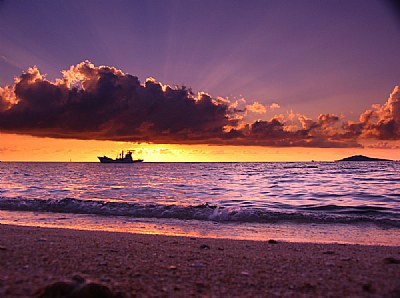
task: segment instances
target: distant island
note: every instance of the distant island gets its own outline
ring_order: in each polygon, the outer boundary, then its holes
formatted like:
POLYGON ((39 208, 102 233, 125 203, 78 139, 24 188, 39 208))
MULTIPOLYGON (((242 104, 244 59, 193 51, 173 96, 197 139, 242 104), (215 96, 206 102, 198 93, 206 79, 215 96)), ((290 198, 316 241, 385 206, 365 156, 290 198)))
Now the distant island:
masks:
POLYGON ((353 155, 355 156, 347 157, 336 161, 339 161, 337 162, 344 161, 391 161, 393 160, 377 158, 373 158, 362 155, 353 155))

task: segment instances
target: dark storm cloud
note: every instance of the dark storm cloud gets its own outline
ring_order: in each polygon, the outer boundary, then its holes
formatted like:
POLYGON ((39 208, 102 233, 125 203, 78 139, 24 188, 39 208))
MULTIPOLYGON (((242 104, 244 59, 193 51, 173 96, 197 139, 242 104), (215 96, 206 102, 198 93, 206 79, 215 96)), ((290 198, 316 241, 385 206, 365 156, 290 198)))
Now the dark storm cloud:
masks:
POLYGON ((277 146, 336 147, 359 147, 358 138, 367 137, 383 140, 400 138, 399 129, 399 119, 398 86, 384 106, 376 106, 374 110, 366 111, 360 118, 360 123, 347 123, 340 120, 338 116, 331 114, 322 114, 315 120, 299 114, 296 125, 283 117, 275 117, 269 120, 259 120, 252 123, 245 123, 243 116, 250 112, 261 114, 266 113, 266 108, 256 102, 242 110, 237 109, 235 104, 226 99, 214 98, 205 93, 193 94, 190 89, 183 87, 169 87, 150 79, 143 84, 134 76, 127 74, 113 67, 104 66, 96 67, 87 60, 62 72, 64 77, 54 82, 45 79, 36 67, 31 68, 16 79, 15 84, 0 89, 0 130, 4 132, 63 138, 134 141, 160 143, 186 143, 277 146))
POLYGON ((5 110, 8 104, 3 97, 0 102, 0 127, 3 131, 64 138, 97 139, 147 141, 176 140, 207 139, 209 135, 213 136, 222 133, 222 129, 226 124, 235 125, 235 120, 229 120, 226 115, 228 107, 224 104, 214 100, 206 94, 200 94, 196 97, 184 87, 174 88, 162 85, 152 80, 148 80, 144 85, 140 84, 138 78, 109 67, 95 67, 86 61, 64 72, 64 79, 53 83, 43 78, 38 69, 33 68, 19 77, 13 89, 18 102, 5 110))
MULTIPOLYGON (((338 121, 336 116, 330 115, 320 115, 317 121, 310 120, 301 128, 291 129, 281 120, 274 118, 269 121, 257 121, 251 124, 247 124, 245 128, 241 129, 242 135, 235 140, 236 144, 249 145, 272 146, 283 147, 291 146, 302 147, 338 148, 345 147, 360 147, 360 145, 354 140, 344 137, 342 133, 335 130, 327 125, 332 121, 338 121)), ((300 119, 300 122, 305 121, 304 119, 300 119)))
POLYGON ((7 103, 3 98, 4 97, 0 96, 0 112, 1 112, 7 109, 8 108, 8 104, 7 103))

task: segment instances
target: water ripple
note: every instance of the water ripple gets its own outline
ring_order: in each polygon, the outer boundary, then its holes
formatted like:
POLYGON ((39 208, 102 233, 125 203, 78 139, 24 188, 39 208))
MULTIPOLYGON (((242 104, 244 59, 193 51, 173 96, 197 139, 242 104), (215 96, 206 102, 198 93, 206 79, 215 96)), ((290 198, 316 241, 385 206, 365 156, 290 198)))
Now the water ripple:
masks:
POLYGON ((268 212, 316 212, 324 214, 344 214, 351 217, 361 212, 370 216, 400 218, 400 163, 220 163, 147 163, 131 165, 108 165, 97 163, 10 163, 2 162, 0 166, 0 191, 2 199, 22 198, 24 200, 62 200, 67 197, 82 201, 100 200, 106 202, 111 202, 183 206, 193 206, 204 204, 211 204, 219 207, 240 208, 244 210, 256 209, 268 212))

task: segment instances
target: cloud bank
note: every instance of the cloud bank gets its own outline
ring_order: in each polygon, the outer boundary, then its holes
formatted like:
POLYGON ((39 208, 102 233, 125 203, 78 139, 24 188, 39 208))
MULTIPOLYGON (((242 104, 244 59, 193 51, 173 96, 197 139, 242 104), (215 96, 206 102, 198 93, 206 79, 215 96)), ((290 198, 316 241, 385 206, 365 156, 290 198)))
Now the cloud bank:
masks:
POLYGON ((358 122, 347 121, 333 114, 321 114, 315 120, 299 114, 277 115, 268 120, 245 121, 250 113, 260 116, 280 108, 276 102, 266 106, 257 102, 250 104, 235 102, 225 98, 214 97, 202 92, 195 94, 189 88, 164 85, 151 78, 142 83, 136 77, 109 66, 94 66, 88 60, 61 72, 64 78, 53 81, 47 80, 36 67, 30 68, 15 79, 15 84, 0 88, 0 130, 4 132, 47 137, 126 141, 159 143, 249 145, 274 146, 333 147, 360 147, 360 141, 367 139, 383 141, 400 140, 400 87, 396 86, 385 104, 377 105, 361 114, 358 122))

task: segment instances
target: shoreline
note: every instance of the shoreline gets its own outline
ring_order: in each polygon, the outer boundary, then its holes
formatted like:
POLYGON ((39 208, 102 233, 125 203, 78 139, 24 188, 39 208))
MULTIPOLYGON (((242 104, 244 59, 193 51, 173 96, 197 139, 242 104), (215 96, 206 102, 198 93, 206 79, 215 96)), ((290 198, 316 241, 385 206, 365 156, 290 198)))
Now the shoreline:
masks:
POLYGON ((137 234, 119 232, 87 231, 68 229, 33 227, 0 224, 0 297, 33 297, 37 290, 57 281, 70 279, 76 274, 104 285, 117 292, 123 293, 125 297, 189 297, 201 297, 205 296, 220 297, 253 297, 258 296, 281 297, 333 297, 346 296, 369 297, 398 297, 400 293, 400 246, 359 245, 355 244, 327 244, 240 240, 137 234))
POLYGON ((386 228, 367 223, 341 224, 324 223, 284 222, 258 223, 222 222, 195 220, 185 220, 166 218, 136 218, 121 216, 105 216, 97 215, 45 212, 19 211, 12 211, 0 210, 0 223, 14 225, 50 228, 72 229, 90 231, 126 232, 136 234, 156 234, 160 235, 223 239, 264 241, 269 239, 273 239, 285 242, 334 243, 372 245, 400 246, 400 228, 386 228))

